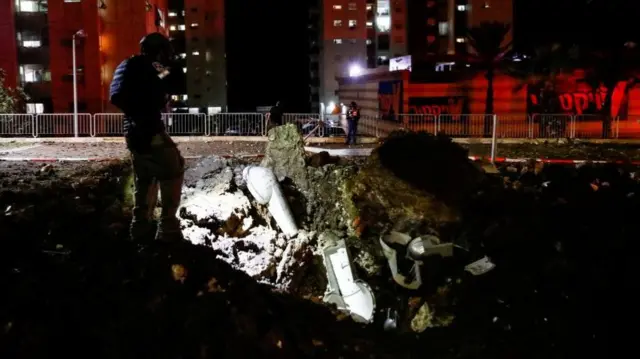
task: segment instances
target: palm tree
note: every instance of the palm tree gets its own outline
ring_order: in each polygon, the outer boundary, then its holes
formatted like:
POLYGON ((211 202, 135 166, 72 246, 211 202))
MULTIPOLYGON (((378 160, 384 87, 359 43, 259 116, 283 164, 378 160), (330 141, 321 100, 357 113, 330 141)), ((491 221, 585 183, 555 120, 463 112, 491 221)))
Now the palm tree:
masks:
POLYGON ((471 46, 475 53, 472 56, 481 68, 486 71, 487 85, 486 104, 484 124, 484 135, 487 136, 491 133, 492 119, 494 112, 494 92, 493 83, 496 70, 502 61, 506 52, 511 49, 511 41, 504 46, 505 39, 511 27, 511 25, 493 21, 495 22, 484 22, 477 26, 467 29, 467 38, 471 46))

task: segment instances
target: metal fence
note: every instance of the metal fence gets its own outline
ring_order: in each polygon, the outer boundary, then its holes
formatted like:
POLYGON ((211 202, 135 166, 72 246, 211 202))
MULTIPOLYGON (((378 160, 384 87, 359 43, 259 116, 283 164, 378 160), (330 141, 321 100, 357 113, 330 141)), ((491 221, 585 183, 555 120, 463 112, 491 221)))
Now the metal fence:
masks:
MULTIPOLYGON (((441 115, 399 114, 394 121, 384 120, 374 116, 362 116, 358 124, 358 135, 383 138, 395 130, 420 131, 442 134, 454 137, 478 137, 546 139, 561 138, 640 138, 640 114, 613 118, 597 115, 536 114, 532 115, 495 115, 475 114, 441 115)), ((162 118, 169 134, 179 136, 266 136, 270 125, 269 117, 259 113, 221 113, 216 115, 194 114, 164 114, 162 118)), ((0 137, 75 137, 74 114, 0 114, 0 137)), ((344 115, 328 115, 297 113, 288 113, 283 115, 283 122, 296 124, 306 137, 346 136, 346 120, 344 115)), ((80 113, 78 117, 78 137, 102 137, 122 135, 123 115, 118 113, 106 113, 92 114, 80 113)))

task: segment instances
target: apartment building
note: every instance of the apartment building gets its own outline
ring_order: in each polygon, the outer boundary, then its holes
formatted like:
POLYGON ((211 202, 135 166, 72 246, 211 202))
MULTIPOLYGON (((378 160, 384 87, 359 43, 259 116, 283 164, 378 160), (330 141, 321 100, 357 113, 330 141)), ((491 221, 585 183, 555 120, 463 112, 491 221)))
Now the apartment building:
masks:
POLYGON ((227 105, 226 70, 225 39, 225 0, 178 0, 169 2, 169 28, 170 38, 176 50, 183 62, 183 69, 186 73, 185 93, 180 95, 174 95, 172 99, 172 107, 177 111, 188 111, 194 113, 215 113, 225 110, 227 105))
POLYGON ((2 0, 0 4, 0 66, 7 74, 7 85, 12 86, 22 86, 30 97, 27 107, 28 112, 36 113, 49 112, 67 113, 73 110, 73 68, 72 45, 75 38, 76 48, 76 67, 78 95, 78 110, 84 112, 103 112, 114 111, 108 100, 108 89, 114 69, 125 58, 139 52, 139 39, 148 32, 165 31, 166 0, 122 1, 99 0, 95 1, 67 0, 2 0))
MULTIPOLYGON (((364 68, 374 68, 388 65, 389 59, 406 55, 411 55, 414 62, 442 60, 444 65, 450 63, 451 55, 466 55, 469 50, 466 38, 467 28, 478 25, 484 21, 495 21, 513 23, 513 0, 311 0, 312 6, 309 12, 311 95, 310 99, 313 111, 318 111, 323 103, 329 111, 337 101, 336 91, 338 87, 336 76, 350 75, 355 77, 364 68)), ((509 34, 507 41, 513 36, 509 34)))

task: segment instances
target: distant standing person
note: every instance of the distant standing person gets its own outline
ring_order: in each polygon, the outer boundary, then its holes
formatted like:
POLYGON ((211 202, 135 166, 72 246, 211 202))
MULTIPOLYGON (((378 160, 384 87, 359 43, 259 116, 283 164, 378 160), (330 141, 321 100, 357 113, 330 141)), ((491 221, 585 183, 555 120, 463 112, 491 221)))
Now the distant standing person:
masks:
POLYGON ((358 122, 360 118, 360 110, 355 102, 351 102, 349 109, 347 111, 347 128, 348 126, 347 140, 346 145, 355 145, 356 143, 357 128, 358 122))
POLYGON ((270 125, 273 126, 279 126, 283 124, 282 122, 283 112, 282 108, 281 103, 282 102, 278 101, 275 106, 270 109, 269 115, 270 125))

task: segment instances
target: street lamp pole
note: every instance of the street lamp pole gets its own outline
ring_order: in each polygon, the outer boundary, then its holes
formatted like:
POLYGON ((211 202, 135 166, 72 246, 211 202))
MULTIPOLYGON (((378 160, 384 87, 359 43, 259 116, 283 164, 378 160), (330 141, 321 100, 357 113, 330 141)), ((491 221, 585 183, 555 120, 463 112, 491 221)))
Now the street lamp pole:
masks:
POLYGON ((72 39, 72 60, 73 82, 73 95, 74 111, 73 115, 74 125, 74 137, 79 137, 79 130, 78 111, 77 76, 76 53, 76 37, 82 37, 86 36, 84 30, 80 30, 73 34, 72 39))

